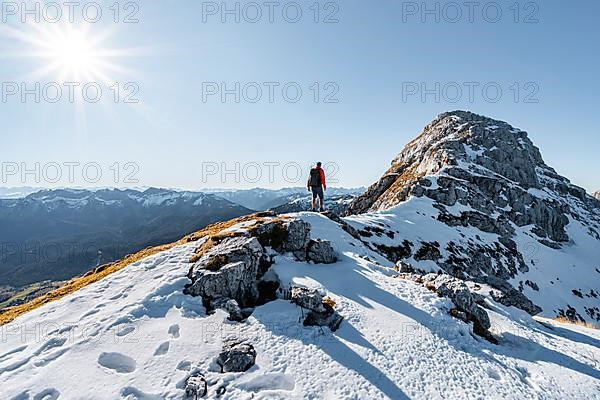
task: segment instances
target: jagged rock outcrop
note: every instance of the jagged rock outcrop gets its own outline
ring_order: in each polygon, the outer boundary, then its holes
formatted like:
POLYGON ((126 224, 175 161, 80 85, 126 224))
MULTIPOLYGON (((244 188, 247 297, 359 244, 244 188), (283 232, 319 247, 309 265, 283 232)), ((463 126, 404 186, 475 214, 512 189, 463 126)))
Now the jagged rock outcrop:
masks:
POLYGON ((425 196, 436 201, 447 224, 475 226, 485 232, 492 232, 508 238, 511 234, 511 222, 518 226, 534 225, 533 232, 540 238, 559 244, 569 240, 564 228, 568 223, 569 204, 551 196, 538 196, 538 191, 546 188, 562 196, 573 196, 588 210, 596 205, 596 201, 586 194, 585 190, 573 185, 544 163, 540 151, 529 139, 526 132, 514 128, 506 123, 464 111, 458 111, 443 114, 426 127, 421 135, 406 146, 402 152, 393 160, 392 166, 383 177, 350 205, 348 213, 353 214, 388 209, 404 201, 410 196, 425 196), (445 212, 445 208, 458 204, 472 207, 475 211, 462 213, 458 216, 445 212), (430 178, 439 174, 435 179, 430 178))
MULTIPOLYGON (((548 285, 557 291, 562 282, 558 276, 565 271, 557 266, 545 286, 535 282, 527 275, 540 268, 538 256, 549 261, 553 251, 578 252, 571 248, 579 242, 594 243, 592 247, 600 248, 600 202, 583 189, 572 184, 545 163, 538 148, 529 139, 527 133, 506 123, 465 111, 443 113, 427 126, 419 136, 405 147, 382 177, 348 207, 349 217, 369 212, 392 211, 400 215, 405 202, 410 199, 422 199, 423 208, 433 207, 434 211, 420 210, 441 224, 426 232, 400 232, 384 224, 353 225, 363 240, 408 272, 413 266, 422 267, 424 272, 440 270, 460 279, 484 283, 497 289, 490 295, 502 304, 519 307, 534 315, 543 310, 523 293, 535 294, 548 285), (449 230, 456 233, 451 240, 440 243, 435 232, 449 230), (569 228, 576 232, 569 235, 569 228)), ((572 259, 566 258, 562 261, 569 264, 586 263, 579 268, 589 274, 596 266, 574 255, 572 259)), ((580 320, 583 315, 597 319, 597 314, 589 300, 577 315, 580 320)), ((572 305, 564 303, 547 310, 559 315, 572 305)), ((597 259, 589 249, 585 260, 597 259)), ((572 289, 582 292, 579 288, 561 288, 570 293, 572 289)))
POLYGON ((600 191, 597 191, 593 193, 593 195, 596 199, 600 200, 600 191))
POLYGON ((258 281, 270 267, 270 262, 257 238, 251 237, 234 237, 225 239, 214 247, 208 250, 192 268, 189 276, 193 282, 187 289, 187 293, 197 296, 201 296, 208 307, 213 309, 215 301, 222 299, 234 299, 241 307, 247 307, 255 305, 259 299, 258 281))
POLYGON ((242 321, 252 313, 253 307, 277 299, 277 291, 281 286, 277 275, 271 268, 275 254, 293 254, 299 261, 309 261, 316 264, 331 264, 337 262, 337 255, 329 241, 311 237, 311 225, 299 218, 277 217, 272 214, 265 218, 258 218, 246 227, 230 231, 221 231, 205 239, 197 250, 188 274, 191 283, 185 287, 185 294, 202 297, 203 303, 209 311, 219 308, 228 312, 230 321, 242 321))

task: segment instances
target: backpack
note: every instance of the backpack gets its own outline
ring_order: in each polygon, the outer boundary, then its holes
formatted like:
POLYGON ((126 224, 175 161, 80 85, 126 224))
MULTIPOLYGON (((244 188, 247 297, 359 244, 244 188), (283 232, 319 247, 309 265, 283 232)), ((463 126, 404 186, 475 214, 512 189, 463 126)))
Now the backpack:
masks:
POLYGON ((320 169, 316 168, 312 168, 310 172, 310 178, 309 182, 311 187, 319 187, 322 185, 321 178, 320 169))

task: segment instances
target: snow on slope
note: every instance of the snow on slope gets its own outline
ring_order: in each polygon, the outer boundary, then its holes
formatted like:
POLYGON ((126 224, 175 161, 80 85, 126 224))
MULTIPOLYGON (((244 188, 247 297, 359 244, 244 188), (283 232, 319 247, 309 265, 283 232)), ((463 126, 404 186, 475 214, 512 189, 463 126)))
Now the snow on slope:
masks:
MULTIPOLYGON (((572 220, 566 229, 572 242, 560 249, 555 249, 541 245, 523 230, 516 228, 514 239, 520 252, 529 268, 508 281, 515 287, 521 287, 524 294, 543 310, 540 316, 555 317, 567 304, 580 309, 593 311, 599 307, 598 284, 600 280, 600 264, 600 247, 597 240, 586 233, 586 229, 578 220, 572 220), (523 283, 524 281, 535 282, 535 288, 523 283), (573 288, 581 293, 581 297, 573 295, 573 288)), ((398 206, 383 212, 361 214, 345 218, 357 229, 362 231, 366 228, 376 226, 393 235, 394 239, 385 234, 363 237, 364 241, 377 245, 396 246, 399 240, 408 240, 415 244, 423 242, 438 242, 442 259, 452 255, 448 250, 452 243, 482 242, 492 244, 498 241, 499 235, 483 232, 472 226, 449 226, 438 222, 439 210, 430 198, 412 198, 398 206)), ((420 270, 436 272, 441 270, 437 263, 429 259, 423 260, 416 259, 413 254, 404 260, 420 270)), ((458 203, 446 209, 454 214, 474 210, 458 203)))
POLYGON ((508 293, 503 304, 516 305, 535 315, 541 311, 548 316, 563 316, 575 321, 600 323, 600 202, 559 174, 544 161, 541 153, 525 132, 506 123, 465 111, 456 111, 442 114, 423 129, 422 133, 402 150, 382 177, 349 206, 349 212, 357 215, 358 229, 364 220, 368 229, 371 217, 359 214, 381 211, 375 220, 389 214, 386 224, 392 227, 392 233, 364 238, 370 243, 388 246, 391 261, 411 264, 424 272, 441 270, 458 278, 492 286, 496 290, 508 293), (416 222, 414 227, 403 222, 408 219, 416 222))
POLYGON ((501 342, 496 346, 472 334, 470 326, 447 315, 452 303, 415 283, 398 279, 389 262, 343 231, 337 223, 317 214, 298 214, 312 225, 312 236, 332 241, 341 259, 334 265, 314 265, 296 261, 290 256, 277 256, 273 267, 283 282, 322 288, 337 302, 337 309, 346 319, 335 333, 323 328, 301 326, 302 310, 286 300, 277 300, 257 308, 245 323, 230 323, 222 310, 207 316, 200 300, 183 294, 190 257, 199 243, 180 246, 148 258, 74 294, 32 312, 1 328, 0 355, 0 399, 182 399, 185 380, 196 369, 205 372, 210 385, 208 398, 215 398, 218 387, 226 387, 222 399, 477 399, 600 399, 600 332, 547 321, 545 327, 523 312, 489 301, 492 329, 501 342), (246 373, 219 373, 213 361, 225 339, 231 335, 253 344, 258 353, 256 365, 246 373))

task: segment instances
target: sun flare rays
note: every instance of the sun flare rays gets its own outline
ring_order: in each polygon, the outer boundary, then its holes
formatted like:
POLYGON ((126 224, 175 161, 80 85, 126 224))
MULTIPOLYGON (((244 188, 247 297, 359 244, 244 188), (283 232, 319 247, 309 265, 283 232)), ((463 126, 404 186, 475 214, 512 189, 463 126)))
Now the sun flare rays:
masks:
POLYGON ((0 58, 12 60, 25 59, 29 62, 23 72, 22 80, 31 81, 47 80, 55 82, 74 81, 93 81, 109 86, 120 80, 130 79, 136 73, 124 65, 124 58, 140 55, 143 51, 138 48, 114 48, 108 44, 115 31, 110 29, 92 31, 90 24, 83 24, 79 27, 69 23, 58 24, 28 23, 13 27, 5 25, 0 27, 0 35, 3 43, 0 58))

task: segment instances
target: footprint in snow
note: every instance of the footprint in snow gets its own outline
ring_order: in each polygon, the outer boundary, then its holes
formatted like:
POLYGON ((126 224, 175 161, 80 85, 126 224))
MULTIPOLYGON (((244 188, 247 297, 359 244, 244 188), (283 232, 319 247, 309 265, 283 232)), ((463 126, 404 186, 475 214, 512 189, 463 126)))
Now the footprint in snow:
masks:
POLYGON ((501 376, 499 375, 497 371, 490 367, 487 369, 487 373, 490 378, 497 380, 501 380, 501 376))
POLYGON ((18 347, 5 353, 1 355, 0 356, 0 361, 2 361, 8 357, 17 353, 19 353, 25 350, 28 346, 27 345, 23 345, 25 346, 18 347))
POLYGON ((130 325, 126 326, 118 326, 116 336, 121 337, 126 336, 130 334, 136 330, 136 326, 130 325))
POLYGON ((178 324, 175 324, 170 326, 168 332, 171 336, 172 338, 176 339, 180 337, 180 328, 178 324))
POLYGON ((46 389, 34 396, 33 400, 55 400, 59 398, 61 393, 57 390, 53 388, 49 388, 47 389, 46 389))
POLYGON ((100 307, 97 307, 83 314, 79 319, 79 321, 81 321, 95 314, 96 314, 100 311, 100 307))
POLYGON ((123 399, 132 400, 163 400, 163 397, 156 395, 146 393, 134 387, 130 386, 121 389, 120 393, 123 399))
POLYGON ((106 353, 104 352, 99 355, 98 360, 98 364, 105 368, 112 370, 118 373, 130 373, 136 371, 136 361, 130 357, 120 353, 106 353))
POLYGON ((28 400, 30 399, 29 390, 25 390, 27 391, 22 392, 15 396, 10 399, 12 400, 28 400))
POLYGON ((291 375, 280 373, 274 373, 270 374, 261 375, 239 384, 237 386, 248 391, 259 392, 265 390, 276 390, 293 391, 295 387, 295 379, 291 375))
POLYGON ((58 338, 53 338, 49 340, 46 342, 36 350, 33 354, 33 356, 37 356, 41 354, 45 353, 55 348, 63 346, 67 341, 69 339, 65 337, 56 337, 58 338))
POLYGON ((156 350, 154 354, 154 356, 161 356, 166 354, 169 350, 170 346, 170 342, 167 341, 167 342, 162 343, 156 350))
POLYGON ((185 371, 189 371, 191 368, 191 361, 187 360, 181 360, 176 367, 177 370, 185 371))
POLYGON ((39 360, 36 360, 33 364, 37 367, 43 367, 56 360, 66 353, 69 349, 70 348, 65 348, 56 351, 46 356, 39 360))

